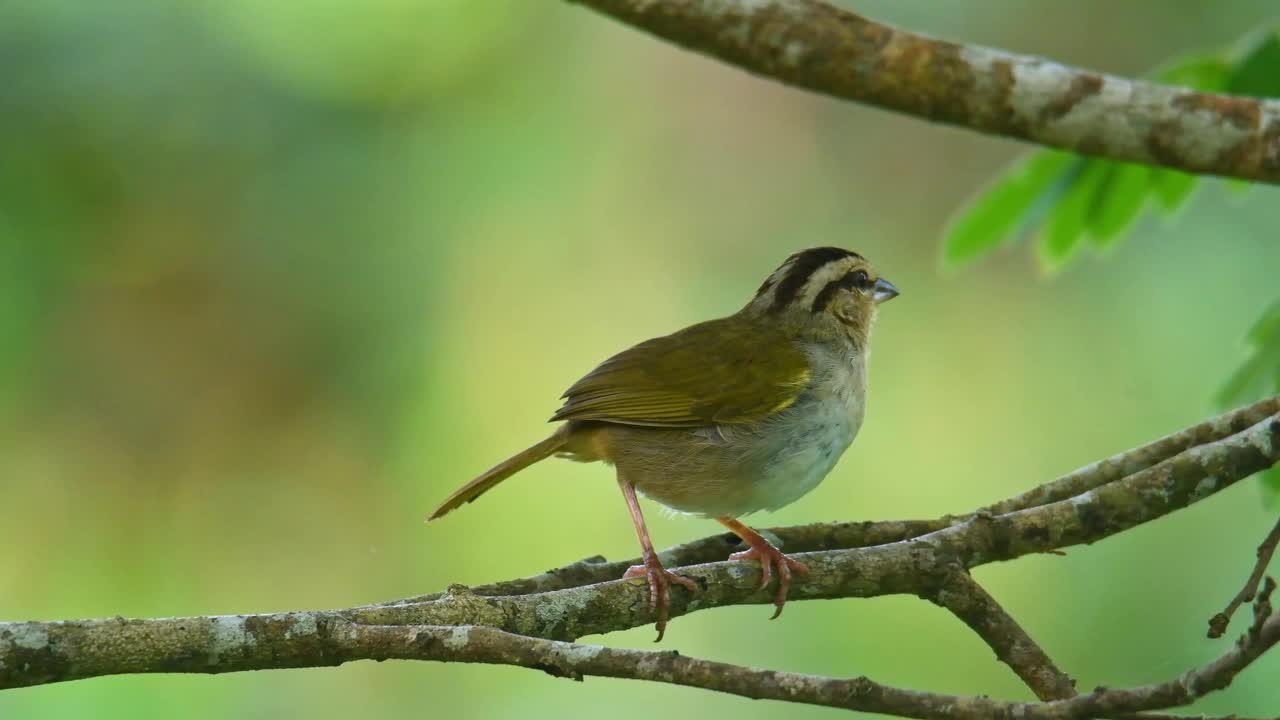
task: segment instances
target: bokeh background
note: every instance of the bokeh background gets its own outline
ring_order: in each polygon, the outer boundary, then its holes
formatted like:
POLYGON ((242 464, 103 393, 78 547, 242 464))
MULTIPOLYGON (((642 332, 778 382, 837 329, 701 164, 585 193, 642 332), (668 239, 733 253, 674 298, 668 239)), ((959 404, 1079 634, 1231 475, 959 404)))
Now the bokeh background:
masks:
MULTIPOLYGON (((1236 192, 1208 183, 1173 221, 1143 218, 1128 241, 1106 257, 1088 256, 1046 279, 1025 245, 955 273, 938 270, 939 234, 949 213, 1018 152, 1020 146, 791 90, 666 45, 583 9, 551 0, 111 1, 11 0, 0 6, 0 619, 201 614, 339 607, 530 574, 595 553, 621 559, 638 548, 608 468, 546 462, 439 524, 422 517, 457 484, 544 435, 559 392, 602 358, 641 339, 737 309, 784 256, 801 247, 830 243, 859 249, 904 291, 882 314, 875 338, 869 419, 854 447, 820 489, 759 524, 933 516, 972 509, 1209 415, 1213 391, 1243 357, 1243 333, 1278 290, 1277 191, 1236 192)), ((1274 515, 1251 480, 1194 508, 1093 547, 976 571, 1083 688, 1160 681, 1219 654, 1228 642, 1204 640, 1205 621, 1235 591, 1274 515)), ((0 693, 3 720, 82 718, 552 718, 837 717, 837 711, 762 703, 679 688, 597 679, 578 684, 512 668, 364 662, 339 668, 202 677, 115 677, 0 693)), ((763 606, 714 610, 675 620, 664 645, 693 656, 951 692, 1030 697, 982 643, 943 611, 912 598, 795 603, 774 623, 763 606)), ((1180 52, 1220 46, 1276 18, 1269 0, 987 0, 981 3, 866 1, 843 5, 922 31, 1135 75, 1180 52)), ((1274 653, 1196 709, 1264 715, 1280 710, 1280 655, 1274 653)), ((651 530, 664 547, 717 531, 711 522, 665 516, 650 505, 651 530)), ((649 648, 650 627, 586 641, 649 648)))

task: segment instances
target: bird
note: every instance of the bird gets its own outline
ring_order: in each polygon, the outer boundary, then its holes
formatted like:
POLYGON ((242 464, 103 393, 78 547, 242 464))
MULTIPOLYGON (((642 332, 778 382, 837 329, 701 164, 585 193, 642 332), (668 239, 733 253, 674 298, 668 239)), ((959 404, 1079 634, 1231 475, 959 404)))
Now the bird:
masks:
POLYGON ((737 518, 756 512, 777 510, 807 494, 827 476, 861 428, 865 412, 870 335, 879 305, 899 295, 899 290, 857 252, 835 247, 814 247, 792 254, 766 278, 749 302, 735 313, 645 341, 606 359, 562 394, 563 403, 549 421, 562 423, 546 438, 493 467, 448 496, 427 519, 434 520, 475 499, 518 472, 553 455, 581 462, 601 461, 613 466, 642 550, 642 563, 627 570, 623 578, 645 577, 659 642, 668 624, 672 584, 699 592, 697 583, 664 567, 651 541, 637 496, 642 495, 679 513, 716 519, 748 547, 729 559, 761 563, 761 591, 777 576, 774 619, 782 612, 793 576, 808 576, 809 570, 737 518))

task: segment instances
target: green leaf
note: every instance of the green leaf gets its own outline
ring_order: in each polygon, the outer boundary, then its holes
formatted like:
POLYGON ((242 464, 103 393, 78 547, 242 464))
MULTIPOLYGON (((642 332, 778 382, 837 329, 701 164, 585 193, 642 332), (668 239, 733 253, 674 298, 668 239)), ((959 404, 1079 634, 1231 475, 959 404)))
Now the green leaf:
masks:
POLYGON ((1042 194, 1058 180, 1075 158, 1071 154, 1059 151, 1037 151, 1017 161, 1012 168, 979 193, 949 221, 944 237, 943 260, 945 265, 955 267, 978 258, 1004 243, 1021 224, 1042 194))
POLYGON ((1060 268, 1077 249, 1087 228, 1091 206, 1107 170, 1107 161, 1089 159, 1061 198, 1050 211, 1041 235, 1040 256, 1045 269, 1051 271, 1060 268))
POLYGON ((1225 90, 1233 94, 1263 97, 1280 97, 1280 32, 1272 30, 1250 39, 1250 43, 1243 49, 1225 90))
MULTIPOLYGON (((1220 406, 1231 406, 1253 401, 1272 394, 1280 393, 1280 299, 1270 306, 1248 332, 1246 340, 1254 349, 1254 353, 1241 368, 1236 371, 1218 393, 1217 401, 1220 406)), ((1273 509, 1280 508, 1280 466, 1275 466, 1257 475, 1262 482, 1266 504, 1273 509)))
POLYGON ((1258 475, 1261 480, 1267 495, 1267 504, 1273 509, 1280 506, 1280 466, 1274 466, 1258 475))
POLYGON ((1167 212, 1175 210, 1183 204, 1198 183, 1198 178, 1193 175, 1179 171, 1165 168, 1154 168, 1151 173, 1150 180, 1154 196, 1161 208, 1167 212))
POLYGON ((1107 161, 1104 176, 1100 181, 1089 212, 1089 229, 1095 246, 1102 248, 1112 246, 1121 233, 1138 215, 1151 188, 1150 179, 1152 168, 1143 165, 1107 161))
POLYGON ((1274 337, 1258 346, 1252 356, 1228 379, 1217 394, 1217 404, 1226 407, 1241 405, 1280 391, 1280 337, 1274 337))
MULTIPOLYGON (((1262 347, 1270 343, 1280 343, 1280 300, 1276 300, 1263 314, 1255 324, 1251 327, 1246 336, 1246 342, 1256 347, 1262 347)), ((1280 375, 1277 375, 1276 387, 1280 388, 1280 375)))
POLYGON ((1202 91, 1213 92, 1225 90, 1233 75, 1233 65, 1221 54, 1203 54, 1176 60, 1158 69, 1154 74, 1156 80, 1165 84, 1186 86, 1202 91))
MULTIPOLYGON (((1026 228, 1039 225, 1039 257, 1047 270, 1057 269, 1074 255, 1086 233, 1097 248, 1113 247, 1141 213, 1149 196, 1163 212, 1172 212, 1184 204, 1199 182, 1199 177, 1174 170, 1077 157, 1065 153, 1041 151, 1024 159, 997 179, 953 217, 944 236, 943 265, 958 266, 986 254, 1026 228)), ((1170 61, 1151 74, 1158 82, 1184 86, 1207 92, 1228 92, 1280 97, 1280 29, 1256 34, 1232 52, 1203 53, 1170 61)), ((1248 190, 1250 183, 1228 183, 1231 191, 1248 190)))
POLYGON ((1220 389, 1215 399, 1217 404, 1224 407, 1229 407, 1245 403, 1263 396, 1271 379, 1266 371, 1271 367, 1265 353, 1256 353, 1251 357, 1238 369, 1232 375, 1220 389))

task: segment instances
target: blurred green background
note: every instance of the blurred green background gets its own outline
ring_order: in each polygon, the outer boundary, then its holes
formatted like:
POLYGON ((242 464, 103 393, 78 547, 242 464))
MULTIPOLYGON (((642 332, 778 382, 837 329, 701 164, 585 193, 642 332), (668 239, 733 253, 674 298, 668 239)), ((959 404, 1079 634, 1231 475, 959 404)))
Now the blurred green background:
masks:
MULTIPOLYGON (((597 553, 622 559, 638 548, 608 468, 548 461, 438 524, 421 519, 454 486, 542 436, 559 393, 602 358, 639 340, 737 309, 787 253, 822 243, 863 252, 904 291, 877 326, 869 419, 855 445, 820 489, 759 524, 933 516, 971 509, 1206 417, 1213 392, 1241 359, 1243 333, 1277 292, 1276 190, 1233 193, 1209 183, 1171 223, 1147 217, 1114 253, 1086 258, 1046 280, 1025 245, 957 273, 938 272, 939 235, 948 214, 1019 151, 1020 146, 788 89, 658 42, 588 11, 552 0, 199 1, 10 0, 0 6, 0 619, 228 613, 345 606, 521 576, 597 553)), ((1182 513, 1095 546, 976 571, 1082 688, 1161 681, 1219 654, 1229 641, 1204 640, 1205 622, 1238 588, 1273 517, 1252 481, 1182 513)), ((578 684, 512 668, 364 662, 339 668, 202 677, 118 677, 0 693, 0 718, 528 717, 838 717, 837 711, 763 703, 673 687, 597 679, 578 684)), ((674 620, 664 645, 687 655, 941 691, 1031 697, 961 623, 916 598, 794 603, 776 623, 765 606, 713 610, 674 620)), ((877 2, 844 5, 915 29, 1133 75, 1185 50, 1217 47, 1274 18, 1268 0, 877 2)), ((1196 710, 1270 715, 1280 708, 1280 654, 1272 654, 1196 710)), ((650 528, 661 547, 715 532, 714 523, 666 516, 649 505, 650 528)), ((650 648, 648 627, 585 641, 650 648)))

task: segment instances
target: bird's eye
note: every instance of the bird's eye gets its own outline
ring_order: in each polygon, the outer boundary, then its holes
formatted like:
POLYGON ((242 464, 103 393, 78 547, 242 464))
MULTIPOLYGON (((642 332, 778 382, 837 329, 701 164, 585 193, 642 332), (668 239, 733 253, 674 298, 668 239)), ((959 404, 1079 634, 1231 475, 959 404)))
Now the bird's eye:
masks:
POLYGON ((854 287, 861 289, 866 289, 870 284, 868 273, 862 270, 859 270, 854 273, 852 278, 854 287))

